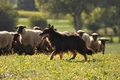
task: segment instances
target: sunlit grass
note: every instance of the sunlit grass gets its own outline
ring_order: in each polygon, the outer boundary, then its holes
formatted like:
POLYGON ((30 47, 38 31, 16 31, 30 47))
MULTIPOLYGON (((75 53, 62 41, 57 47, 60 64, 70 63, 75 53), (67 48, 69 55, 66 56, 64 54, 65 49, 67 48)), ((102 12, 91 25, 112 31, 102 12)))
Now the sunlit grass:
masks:
POLYGON ((65 54, 62 61, 61 59, 60 61, 59 57, 55 56, 53 60, 49 60, 49 56, 42 54, 30 56, 20 56, 16 55, 4 56, 0 56, 0 79, 5 80, 9 79, 10 80, 15 80, 13 79, 20 80, 24 79, 33 80, 119 80, 120 78, 120 54, 114 53, 116 54, 109 54, 109 53, 104 55, 100 54, 96 54, 92 56, 88 56, 88 61, 84 61, 84 60, 83 56, 78 54, 75 60, 68 60, 71 56, 71 54, 65 54))
POLYGON ((24 56, 25 55, 19 56, 16 54, 5 56, 0 56, 0 79, 3 80, 20 80, 24 79, 31 80, 119 80, 120 78, 120 51, 119 53, 120 47, 119 49, 120 44, 108 44, 107 42, 106 46, 106 50, 104 56, 101 52, 97 54, 95 54, 91 56, 87 55, 88 59, 88 61, 84 61, 84 57, 82 55, 78 54, 75 59, 76 60, 68 60, 73 56, 69 53, 64 55, 62 60, 59 59, 59 56, 55 56, 53 60, 50 60, 50 55, 47 55, 43 54, 28 56, 30 55, 24 56))

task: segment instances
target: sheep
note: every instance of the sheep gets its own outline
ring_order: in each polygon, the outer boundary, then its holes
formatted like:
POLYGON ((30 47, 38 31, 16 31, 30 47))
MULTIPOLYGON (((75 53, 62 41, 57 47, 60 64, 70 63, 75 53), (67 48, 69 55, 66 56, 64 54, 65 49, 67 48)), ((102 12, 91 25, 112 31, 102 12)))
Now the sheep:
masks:
POLYGON ((107 39, 104 37, 98 39, 99 41, 98 40, 99 44, 99 48, 98 52, 102 52, 103 55, 105 51, 105 42, 110 40, 108 39, 107 39))
POLYGON ((99 49, 99 43, 97 39, 98 35, 97 33, 92 33, 91 37, 90 38, 90 48, 93 50, 95 50, 93 51, 97 53, 99 49))
POLYGON ((12 47, 13 53, 18 53, 16 54, 22 55, 23 53, 24 51, 25 53, 25 47, 21 44, 19 40, 20 40, 20 35, 19 34, 15 32, 13 35, 14 37, 13 38, 12 47))
POLYGON ((78 30, 77 33, 86 43, 87 46, 90 47, 90 38, 89 33, 88 35, 85 31, 81 30, 78 30))
POLYGON ((13 36, 7 31, 0 31, 0 55, 3 54, 5 54, 6 52, 6 54, 10 53, 12 45, 13 36))
POLYGON ((36 47, 41 43, 42 39, 41 41, 41 36, 38 35, 43 32, 41 30, 37 30, 25 29, 27 27, 23 25, 18 25, 14 28, 17 28, 17 33, 20 34, 20 39, 21 37, 20 42, 20 43, 27 47, 29 51, 30 50, 31 50, 30 53, 31 54, 33 54, 34 51, 35 53, 36 47))
POLYGON ((41 30, 43 28, 36 26, 35 27, 34 25, 33 30, 41 30))

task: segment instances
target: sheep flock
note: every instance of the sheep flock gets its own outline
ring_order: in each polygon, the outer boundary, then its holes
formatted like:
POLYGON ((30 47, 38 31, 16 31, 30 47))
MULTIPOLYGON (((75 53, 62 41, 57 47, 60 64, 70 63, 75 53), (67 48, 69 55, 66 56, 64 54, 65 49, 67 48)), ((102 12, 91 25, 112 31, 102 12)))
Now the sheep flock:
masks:
MULTIPOLYGON (((33 29, 26 29, 26 26, 22 25, 18 25, 14 28, 16 28, 16 31, 15 32, 1 31, 0 32, 0 55, 6 55, 18 53, 16 54, 21 55, 32 55, 40 53, 43 53, 47 55, 51 54, 54 50, 54 49, 50 44, 49 40, 45 37, 39 35, 44 31, 39 27, 37 26, 33 27, 33 29)), ((108 39, 104 37, 98 38, 99 34, 97 33, 88 34, 84 31, 83 30, 79 30, 74 33, 69 33, 68 31, 60 32, 56 30, 58 32, 61 34, 69 36, 69 35, 74 34, 78 36, 83 39, 86 43, 86 46, 92 49, 95 53, 102 52, 103 55, 105 52, 105 42, 110 40, 108 40, 108 39)))

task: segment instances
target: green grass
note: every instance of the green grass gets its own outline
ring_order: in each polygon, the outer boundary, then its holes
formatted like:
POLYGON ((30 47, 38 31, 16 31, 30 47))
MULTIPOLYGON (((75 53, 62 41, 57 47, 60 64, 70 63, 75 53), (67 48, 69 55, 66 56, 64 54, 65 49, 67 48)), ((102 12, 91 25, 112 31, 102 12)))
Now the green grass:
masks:
POLYGON ((120 58, 120 54, 107 54, 103 55, 101 54, 97 54, 92 56, 88 56, 89 60, 85 62, 83 59, 83 56, 79 55, 78 55, 75 60, 70 61, 67 59, 71 56, 67 54, 65 55, 63 60, 59 60, 59 58, 57 57, 54 58, 54 60, 50 61, 48 56, 41 54, 40 55, 26 56, 19 56, 15 55, 7 56, 1 56, 0 61, 0 67, 1 65, 0 72, 0 79, 5 80, 20 80, 24 79, 29 80, 84 80, 119 80, 120 78, 120 58))
POLYGON ((0 80, 120 80, 120 51, 119 53, 120 47, 119 49, 120 44, 107 44, 106 46, 106 50, 104 55, 100 53, 96 54, 92 55, 94 56, 88 56, 87 54, 88 60, 89 61, 84 61, 84 57, 81 55, 79 53, 75 59, 76 60, 67 60, 73 55, 69 54, 66 54, 64 55, 62 60, 60 60, 58 56, 55 56, 53 60, 49 60, 50 58, 50 56, 43 54, 28 56, 30 55, 24 56, 25 55, 19 56, 15 54, 7 56, 0 56, 0 80))

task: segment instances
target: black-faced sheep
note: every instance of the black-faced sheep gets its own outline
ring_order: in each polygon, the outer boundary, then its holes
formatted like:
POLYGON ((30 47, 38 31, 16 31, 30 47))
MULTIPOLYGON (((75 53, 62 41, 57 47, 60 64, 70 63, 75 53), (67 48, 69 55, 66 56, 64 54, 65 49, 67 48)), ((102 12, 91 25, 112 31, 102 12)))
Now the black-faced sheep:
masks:
POLYGON ((97 53, 99 49, 99 45, 98 38, 97 40, 98 34, 97 33, 93 33, 90 38, 90 48, 96 52, 97 53))
POLYGON ((104 55, 105 49, 105 42, 110 40, 108 39, 107 39, 104 37, 98 39, 99 41, 98 40, 99 44, 99 48, 98 52, 102 52, 104 55))
POLYGON ((90 47, 90 38, 89 33, 88 35, 85 31, 81 30, 78 30, 77 33, 83 40, 85 40, 87 46, 90 47))
POLYGON ((93 37, 89 39, 91 39, 90 48, 92 49, 97 53, 98 52, 102 52, 104 55, 105 49, 105 42, 108 41, 110 41, 104 37, 97 39, 97 38, 99 34, 95 33, 93 33, 92 36, 93 37))
POLYGON ((23 25, 19 25, 17 26, 16 26, 18 34, 20 34, 21 40, 20 42, 25 46, 30 49, 27 49, 32 51, 30 51, 31 53, 29 54, 33 54, 35 52, 36 48, 41 42, 41 36, 38 35, 43 32, 41 30, 37 30, 25 29, 27 27, 23 25))
POLYGON ((20 43, 20 35, 17 33, 15 33, 13 34, 14 38, 13 36, 12 49, 13 53, 18 53, 16 54, 22 55, 25 51, 26 48, 25 48, 23 44, 20 43))

